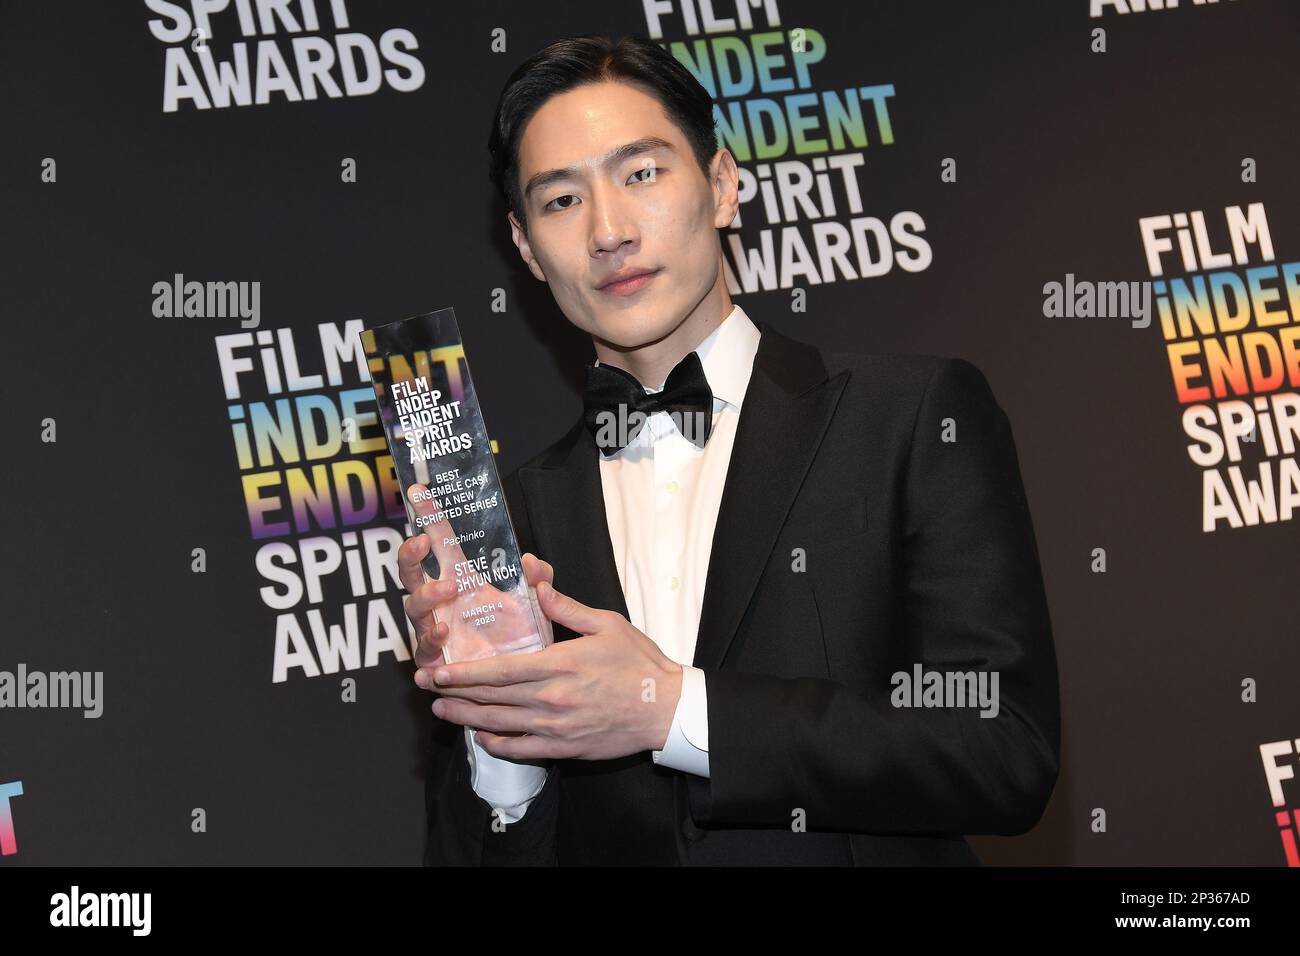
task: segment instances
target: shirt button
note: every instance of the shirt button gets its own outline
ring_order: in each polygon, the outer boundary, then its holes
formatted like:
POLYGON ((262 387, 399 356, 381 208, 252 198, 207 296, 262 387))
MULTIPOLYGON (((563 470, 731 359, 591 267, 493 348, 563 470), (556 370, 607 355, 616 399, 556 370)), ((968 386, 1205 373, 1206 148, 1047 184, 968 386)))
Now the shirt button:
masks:
POLYGON ((675 576, 671 578, 669 583, 670 589, 675 590, 678 588, 680 583, 678 578, 675 576))
POLYGON ((665 487, 667 491, 671 494, 675 494, 679 489, 679 484, 674 480, 668 482, 665 487))

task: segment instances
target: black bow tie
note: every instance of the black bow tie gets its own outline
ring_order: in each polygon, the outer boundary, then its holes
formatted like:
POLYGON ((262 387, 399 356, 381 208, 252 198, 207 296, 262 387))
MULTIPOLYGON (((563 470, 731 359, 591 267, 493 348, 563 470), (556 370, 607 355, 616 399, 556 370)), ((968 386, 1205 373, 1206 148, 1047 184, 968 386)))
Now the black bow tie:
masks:
POLYGON ((713 397, 698 354, 692 351, 671 371, 661 392, 649 394, 635 377, 622 369, 604 364, 587 367, 584 394, 585 422, 603 456, 609 457, 632 441, 650 415, 660 411, 668 412, 680 432, 699 448, 703 448, 711 431, 713 408, 713 397))

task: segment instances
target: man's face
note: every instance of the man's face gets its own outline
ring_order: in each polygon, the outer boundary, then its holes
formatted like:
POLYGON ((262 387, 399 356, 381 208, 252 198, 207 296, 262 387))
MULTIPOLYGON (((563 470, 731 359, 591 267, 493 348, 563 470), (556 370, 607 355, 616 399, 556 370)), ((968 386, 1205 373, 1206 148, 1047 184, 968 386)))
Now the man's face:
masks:
POLYGON ((519 176, 528 225, 527 237, 511 214, 512 236, 534 276, 549 283, 557 304, 574 325, 616 347, 633 348, 655 342, 677 329, 718 281, 721 264, 717 229, 731 224, 736 212, 734 162, 725 149, 714 155, 711 176, 705 177, 684 136, 656 99, 627 83, 602 81, 553 96, 530 119, 520 140, 519 176), (654 275, 610 286, 610 277, 629 271, 650 271, 654 275), (611 153, 630 144, 641 144, 635 151, 611 157, 611 153))

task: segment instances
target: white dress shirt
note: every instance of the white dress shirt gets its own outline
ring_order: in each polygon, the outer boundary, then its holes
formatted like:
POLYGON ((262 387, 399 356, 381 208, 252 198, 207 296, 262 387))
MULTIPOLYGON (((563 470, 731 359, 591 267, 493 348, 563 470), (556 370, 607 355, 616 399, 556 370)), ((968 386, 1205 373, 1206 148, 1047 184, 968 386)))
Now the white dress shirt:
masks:
MULTIPOLYGON (((632 442, 608 458, 597 452, 609 534, 630 623, 656 642, 663 654, 683 667, 681 692, 664 749, 651 751, 655 763, 708 778, 709 772, 705 674, 692 665, 714 531, 742 402, 749 382, 761 332, 737 304, 716 329, 696 349, 713 395, 713 424, 703 450, 682 436, 667 411, 650 415, 632 442)), ((516 823, 545 784, 547 767, 534 763, 518 763, 490 755, 477 744, 470 728, 466 729, 472 788, 500 813, 504 824, 516 823)), ((661 391, 662 384, 646 393, 661 391)))

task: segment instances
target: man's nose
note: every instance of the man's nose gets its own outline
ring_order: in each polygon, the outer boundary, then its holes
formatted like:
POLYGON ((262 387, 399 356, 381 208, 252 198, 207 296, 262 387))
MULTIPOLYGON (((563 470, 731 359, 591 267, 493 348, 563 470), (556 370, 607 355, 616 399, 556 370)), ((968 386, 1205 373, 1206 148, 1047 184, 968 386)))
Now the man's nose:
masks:
POLYGON ((615 252, 626 242, 637 240, 639 235, 628 205, 624 198, 609 184, 601 184, 594 189, 591 195, 591 234, 589 238, 590 252, 593 256, 602 251, 615 252))

